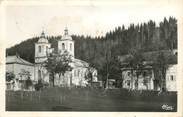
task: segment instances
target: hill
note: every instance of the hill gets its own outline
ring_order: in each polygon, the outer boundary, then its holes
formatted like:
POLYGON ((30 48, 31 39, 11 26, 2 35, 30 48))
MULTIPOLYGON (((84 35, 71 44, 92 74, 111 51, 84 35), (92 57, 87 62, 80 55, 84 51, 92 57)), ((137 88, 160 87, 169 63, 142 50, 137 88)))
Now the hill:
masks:
MULTIPOLYGON (((104 37, 96 37, 72 35, 72 37, 75 42, 75 52, 76 58, 92 63, 99 68, 102 68, 102 66, 106 59, 106 57, 113 57, 128 54, 129 50, 136 48, 140 48, 144 52, 162 50, 167 50, 176 49, 177 47, 177 21, 174 17, 169 17, 169 19, 166 18, 157 25, 154 21, 151 20, 145 23, 139 24, 136 25, 132 24, 127 28, 124 27, 124 25, 117 27, 109 32, 108 31, 104 37)), ((33 37, 14 46, 6 49, 6 55, 12 55, 19 54, 20 57, 30 62, 34 63, 34 51, 35 53, 34 43, 37 42, 37 41, 39 37, 33 37)), ((47 36, 46 38, 48 39, 51 44, 53 48, 57 49, 57 41, 62 37, 60 36, 47 36)))

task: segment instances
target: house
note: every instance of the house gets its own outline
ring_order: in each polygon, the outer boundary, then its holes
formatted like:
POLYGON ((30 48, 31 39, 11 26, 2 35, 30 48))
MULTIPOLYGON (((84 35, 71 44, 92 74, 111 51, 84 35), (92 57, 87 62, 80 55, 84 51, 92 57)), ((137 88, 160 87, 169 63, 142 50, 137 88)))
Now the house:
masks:
MULTIPOLYGON (((122 84, 123 88, 134 90, 134 89, 139 90, 160 90, 160 87, 156 78, 157 77, 153 69, 153 65, 152 60, 156 58, 154 57, 157 57, 157 51, 152 51, 154 52, 149 52, 143 53, 143 55, 145 59, 144 63, 145 67, 142 69, 141 74, 138 75, 138 79, 137 77, 136 70, 129 67, 124 67, 121 69, 122 73, 122 78, 123 82, 122 84)), ((173 57, 169 63, 168 67, 166 71, 166 76, 165 80, 166 88, 167 91, 174 91, 178 90, 176 89, 177 63, 177 51, 175 50, 172 51, 168 50, 162 50, 163 54, 164 52, 166 56, 168 56, 172 55, 173 57)), ((124 62, 129 56, 130 55, 120 56, 119 58, 123 65, 123 66, 127 66, 127 63, 124 62)))
POLYGON ((176 83, 177 79, 177 65, 175 64, 171 64, 173 65, 169 65, 169 67, 166 72, 166 89, 169 91, 177 91, 177 86, 176 88, 177 84, 176 86, 177 82, 176 83))
POLYGON ((136 70, 134 70, 131 68, 122 68, 122 80, 123 78, 122 86, 123 88, 130 89, 135 90, 133 89, 144 90, 153 90, 154 88, 153 82, 154 78, 154 74, 152 68, 148 66, 146 67, 142 70, 142 74, 139 75, 137 79, 137 77, 136 70))
POLYGON ((34 71, 35 69, 34 64, 31 63, 21 58, 17 55, 15 56, 7 56, 6 59, 6 72, 10 72, 14 74, 15 75, 15 79, 14 81, 6 82, 7 89, 10 90, 15 90, 26 89, 24 88, 25 86, 25 82, 28 78, 29 77, 31 81, 32 79, 33 84, 37 83, 36 82, 34 71))

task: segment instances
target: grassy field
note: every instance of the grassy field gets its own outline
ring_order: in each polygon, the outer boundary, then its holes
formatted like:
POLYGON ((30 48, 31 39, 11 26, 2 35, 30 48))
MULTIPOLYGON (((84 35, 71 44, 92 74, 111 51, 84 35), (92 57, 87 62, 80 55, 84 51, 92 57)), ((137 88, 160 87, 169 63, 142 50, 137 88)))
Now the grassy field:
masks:
POLYGON ((48 88, 50 89, 45 89, 42 91, 37 92, 15 91, 17 92, 10 91, 6 91, 6 110, 9 111, 124 111, 128 112, 132 111, 141 112, 152 112, 173 111, 173 112, 177 111, 177 96, 176 92, 170 92, 158 95, 158 92, 154 91, 130 91, 123 89, 111 89, 107 90, 101 89, 85 89, 79 88, 75 89, 61 88, 48 88), (162 109, 163 104, 164 105, 172 106, 173 108, 172 110, 168 110, 162 109))

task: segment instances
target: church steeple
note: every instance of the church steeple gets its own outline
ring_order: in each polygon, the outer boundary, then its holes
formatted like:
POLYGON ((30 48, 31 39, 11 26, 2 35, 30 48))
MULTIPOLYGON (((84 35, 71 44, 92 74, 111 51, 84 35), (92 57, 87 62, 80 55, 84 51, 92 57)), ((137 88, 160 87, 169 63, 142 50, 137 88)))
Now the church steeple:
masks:
POLYGON ((68 28, 66 27, 64 31, 64 35, 68 35, 68 28))
POLYGON ((44 62, 46 59, 47 54, 48 50, 51 46, 51 45, 46 38, 45 33, 43 30, 42 32, 39 39, 37 43, 35 43, 35 63, 37 63, 44 62))
POLYGON ((64 30, 64 34, 60 40, 58 42, 58 51, 62 52, 66 51, 70 53, 70 56, 71 54, 74 58, 74 40, 73 42, 72 38, 68 33, 68 29, 67 26, 64 30))
POLYGON ((72 40, 72 37, 70 36, 68 32, 68 28, 66 27, 64 30, 64 34, 61 39, 62 40, 72 40))
POLYGON ((41 38, 45 38, 45 36, 44 29, 41 34, 41 38))

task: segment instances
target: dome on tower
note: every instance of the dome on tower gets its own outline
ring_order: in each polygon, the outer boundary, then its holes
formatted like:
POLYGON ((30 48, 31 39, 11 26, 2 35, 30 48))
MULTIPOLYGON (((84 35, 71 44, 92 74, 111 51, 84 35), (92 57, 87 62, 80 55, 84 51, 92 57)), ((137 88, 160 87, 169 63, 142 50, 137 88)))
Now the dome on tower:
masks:
POLYGON ((68 31, 67 26, 64 31, 64 34, 61 39, 64 40, 72 40, 72 38, 68 33, 68 31))
POLYGON ((39 37, 38 43, 48 43, 48 41, 45 37, 45 35, 44 30, 41 34, 40 39, 39 37))

